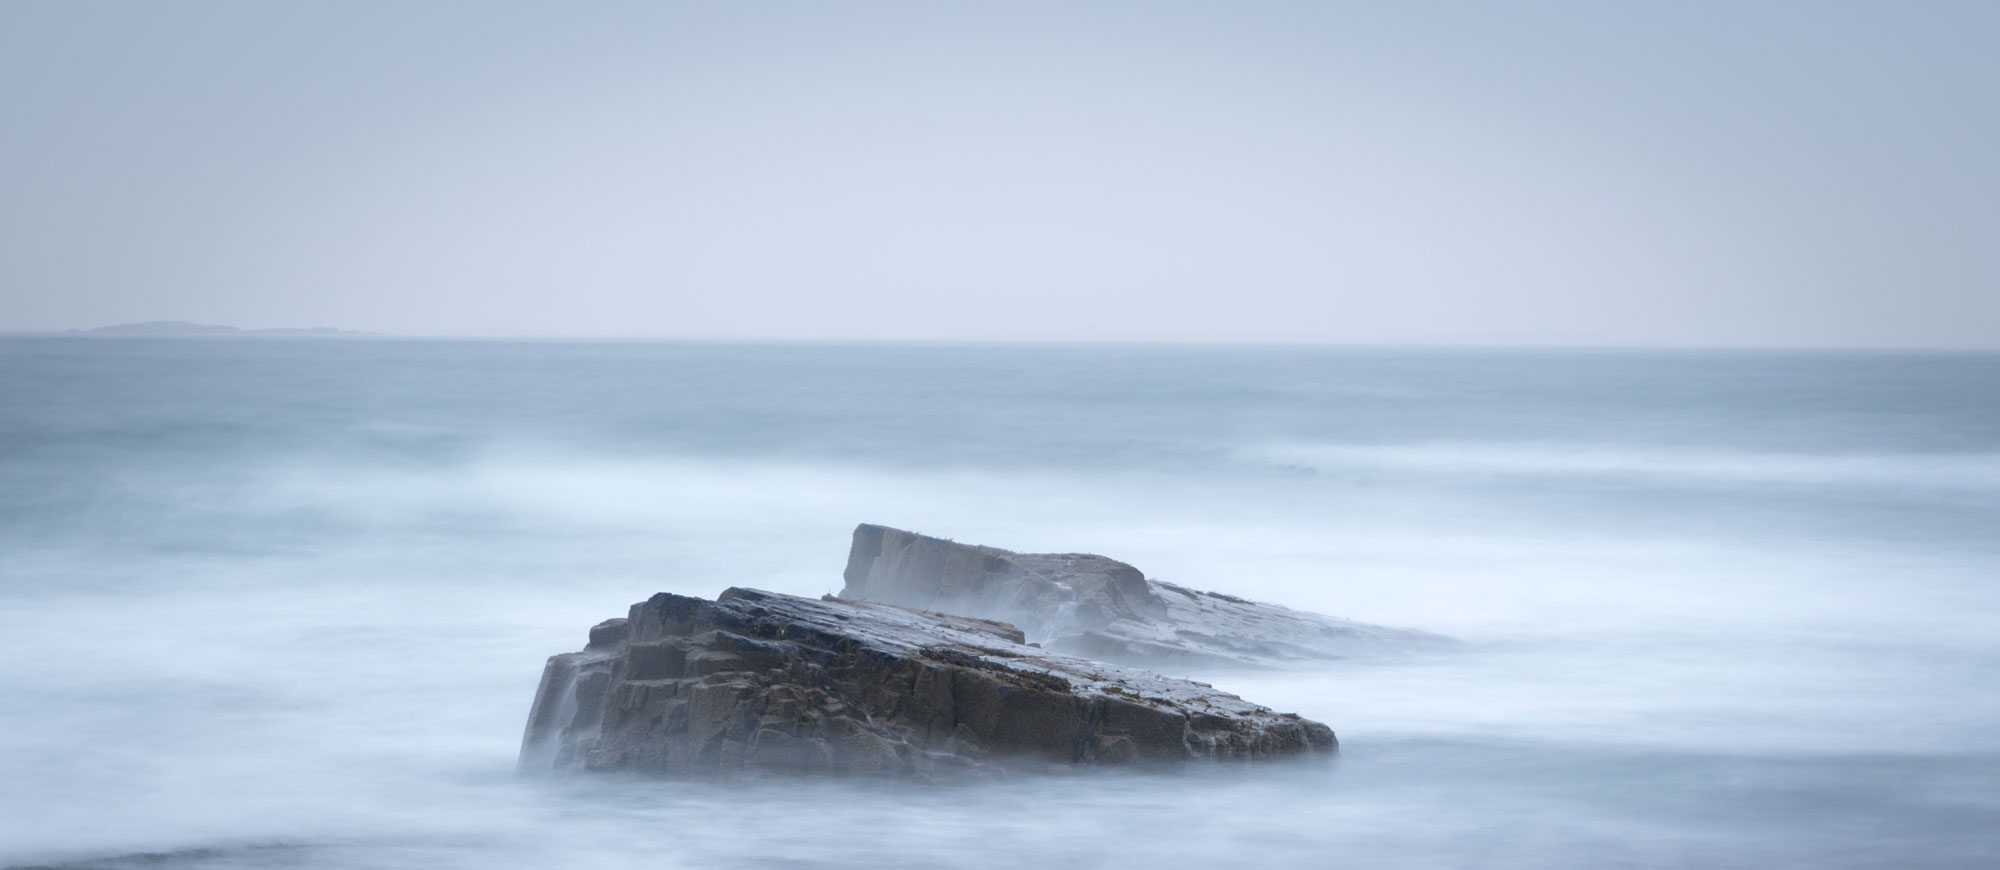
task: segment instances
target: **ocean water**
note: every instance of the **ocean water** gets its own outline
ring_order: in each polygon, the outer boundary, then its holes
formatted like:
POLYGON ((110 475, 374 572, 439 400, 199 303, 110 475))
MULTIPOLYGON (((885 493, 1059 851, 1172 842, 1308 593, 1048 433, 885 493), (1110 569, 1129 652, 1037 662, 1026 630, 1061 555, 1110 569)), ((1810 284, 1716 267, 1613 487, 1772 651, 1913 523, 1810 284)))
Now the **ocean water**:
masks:
POLYGON ((19 337, 0 339, 0 867, 143 868, 1106 867, 2000 867, 2000 355, 981 347, 19 337), (659 590, 710 596, 732 584, 814 595, 838 589, 849 530, 864 520, 1021 550, 1101 551, 1169 581, 1462 639, 1459 649, 1290 672, 1188 675, 1334 726, 1344 750, 1331 762, 1024 778, 980 785, 775 780, 729 783, 517 779, 513 759, 544 658, 581 647, 588 626, 659 590))

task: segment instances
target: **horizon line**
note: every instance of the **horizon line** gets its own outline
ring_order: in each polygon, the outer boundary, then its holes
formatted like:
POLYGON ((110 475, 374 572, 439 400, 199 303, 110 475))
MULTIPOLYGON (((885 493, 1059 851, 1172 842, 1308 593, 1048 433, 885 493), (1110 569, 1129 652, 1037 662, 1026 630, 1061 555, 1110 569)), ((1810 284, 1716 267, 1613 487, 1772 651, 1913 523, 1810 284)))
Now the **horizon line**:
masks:
POLYGON ((236 333, 108 333, 85 329, 0 329, 0 337, 41 337, 104 340, 171 340, 442 341, 548 343, 640 343, 726 345, 978 347, 1157 347, 1161 348, 1490 351, 1829 352, 1876 353, 2000 353, 2000 345, 1674 343, 1547 342, 1384 340, 1139 338, 964 338, 733 336, 497 333, 392 333, 329 327, 277 328, 278 332, 266 332, 259 328, 242 328, 236 333), (314 335, 313 329, 339 330, 314 335))

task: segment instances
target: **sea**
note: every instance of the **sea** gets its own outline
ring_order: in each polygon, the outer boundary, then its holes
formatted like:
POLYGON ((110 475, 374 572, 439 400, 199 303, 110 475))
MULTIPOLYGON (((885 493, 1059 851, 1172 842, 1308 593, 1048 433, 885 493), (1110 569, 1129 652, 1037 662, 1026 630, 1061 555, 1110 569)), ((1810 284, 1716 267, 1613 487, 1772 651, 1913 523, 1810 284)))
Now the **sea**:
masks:
POLYGON ((2000 866, 2000 354, 1161 346, 781 344, 348 338, 123 338, 17 335, 0 339, 0 866, 95 870, 227 868, 1003 868, 1254 867, 1442 868, 1989 868, 2000 866), (1100 552, 1179 584, 1458 639, 1456 646, 1275 671, 1178 674, 1333 726, 1342 745, 1335 759, 925 783, 776 778, 730 782, 520 777, 515 758, 544 659, 582 646, 588 627, 659 591, 708 596, 738 585, 813 596, 838 591, 851 529, 864 521, 1028 552, 1100 552))

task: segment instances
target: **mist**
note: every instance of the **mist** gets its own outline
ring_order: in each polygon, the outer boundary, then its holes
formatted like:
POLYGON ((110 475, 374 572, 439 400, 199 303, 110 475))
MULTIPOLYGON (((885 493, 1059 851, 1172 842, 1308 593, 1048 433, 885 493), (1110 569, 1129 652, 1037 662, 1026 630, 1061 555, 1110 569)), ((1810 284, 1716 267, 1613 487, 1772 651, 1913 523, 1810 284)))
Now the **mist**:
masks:
POLYGON ((17 2, 0 6, 0 870, 746 867, 1988 868, 2000 864, 2000 5, 1568 2, 1353 3, 17 2), (1161 600, 1123 623, 1163 653, 1140 677, 1202 708, 1137 694, 1114 652, 1078 655, 1034 622, 974 628, 1004 653, 938 641, 991 614, 846 593, 860 523, 964 562, 1099 574, 1090 594, 1025 588, 1064 619, 1171 587, 1183 609, 1236 607, 1232 634, 1162 616, 1161 600), (641 740, 686 729, 685 689, 770 690, 782 678, 797 721, 740 704, 741 723, 777 724, 773 746, 835 752, 806 728, 839 723, 890 779, 804 758, 788 773, 751 770, 762 729, 670 751, 733 776, 617 765, 580 661, 641 740), (1081 722, 1042 757, 815 670, 825 661, 890 658, 930 688, 1002 672, 1081 722), (674 636, 640 637, 634 606, 664 592, 699 615, 733 586, 746 625, 833 645, 771 666, 674 636), (749 607, 899 615, 894 644, 749 607), (644 642, 677 672, 626 668, 644 642), (1100 731, 1113 714, 1151 717, 1137 732, 1100 731))
POLYGON ((5 573, 0 864, 74 867, 651 866, 759 863, 997 866, 1031 860, 1088 866, 1189 858, 1250 866, 1294 865, 1336 849, 1362 863, 1515 866, 1981 866, 1991 854, 2000 706, 1984 688, 1996 662, 1993 521, 2000 484, 1991 356, 742 346, 611 343, 17 338, 6 340, 5 573), (512 766, 542 658, 580 644, 586 626, 660 590, 708 597, 733 584, 811 596, 838 590, 849 529, 870 520, 1025 550, 1114 553, 1164 580, 1458 639, 1454 649, 1284 671, 1186 675, 1337 727, 1343 750, 1331 765, 1193 767, 1175 774, 1093 773, 954 786, 776 779, 720 784, 518 779, 512 766))

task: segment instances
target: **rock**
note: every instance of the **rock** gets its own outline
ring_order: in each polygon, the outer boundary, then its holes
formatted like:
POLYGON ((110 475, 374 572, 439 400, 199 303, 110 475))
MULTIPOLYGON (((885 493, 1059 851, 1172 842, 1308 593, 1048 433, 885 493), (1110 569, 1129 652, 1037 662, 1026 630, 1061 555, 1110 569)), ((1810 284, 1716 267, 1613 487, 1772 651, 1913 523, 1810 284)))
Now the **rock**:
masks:
POLYGON ((519 762, 525 771, 620 771, 650 775, 731 774, 754 772, 930 777, 953 771, 993 773, 1024 765, 1179 763, 1197 759, 1253 759, 1332 752, 1336 736, 1325 725, 1258 706, 1205 685, 1027 647, 1020 629, 1004 623, 838 598, 812 599, 732 587, 714 601, 661 593, 591 630, 588 648, 550 658, 530 715, 519 762))
POLYGON ((1049 649, 1142 667, 1165 669, 1255 668, 1449 645, 1449 639, 1427 633, 1365 624, 1148 579, 1135 567, 1103 556, 1084 554, 1027 554, 961 543, 877 525, 862 524, 854 531, 841 599, 884 602, 1018 624, 1029 639, 1049 649))

